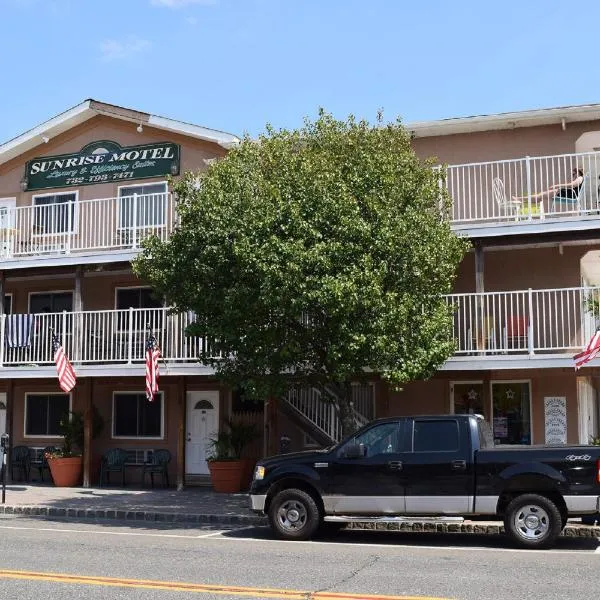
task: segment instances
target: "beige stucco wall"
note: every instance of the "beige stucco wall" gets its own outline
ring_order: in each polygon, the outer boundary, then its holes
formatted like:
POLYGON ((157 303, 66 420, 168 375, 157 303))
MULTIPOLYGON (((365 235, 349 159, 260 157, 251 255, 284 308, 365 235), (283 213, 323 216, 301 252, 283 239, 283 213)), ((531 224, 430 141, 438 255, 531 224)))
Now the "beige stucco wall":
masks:
POLYGON ((420 157, 437 157, 440 163, 455 164, 500 160, 530 156, 544 156, 576 152, 576 142, 581 135, 587 132, 600 130, 600 121, 588 121, 576 123, 568 123, 564 132, 560 124, 507 130, 480 132, 413 139, 413 147, 420 157))

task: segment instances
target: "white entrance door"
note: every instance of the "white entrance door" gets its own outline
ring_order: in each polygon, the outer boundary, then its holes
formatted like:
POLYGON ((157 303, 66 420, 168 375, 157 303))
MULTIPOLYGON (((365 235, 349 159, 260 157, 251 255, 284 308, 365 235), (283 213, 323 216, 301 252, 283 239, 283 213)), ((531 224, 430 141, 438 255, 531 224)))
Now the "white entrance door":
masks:
POLYGON ((209 451, 210 439, 218 433, 219 414, 219 391, 204 392, 200 391, 187 392, 186 439, 186 474, 192 475, 201 474, 208 474, 208 466, 206 460, 209 451))
POLYGON ((579 444, 590 444, 590 438, 598 436, 598 421, 596 392, 589 377, 580 377, 578 380, 578 401, 579 423, 579 444))
POLYGON ((14 248, 14 236, 15 232, 14 225, 14 211, 16 204, 16 198, 0 198, 0 256, 5 257, 12 257, 14 248))

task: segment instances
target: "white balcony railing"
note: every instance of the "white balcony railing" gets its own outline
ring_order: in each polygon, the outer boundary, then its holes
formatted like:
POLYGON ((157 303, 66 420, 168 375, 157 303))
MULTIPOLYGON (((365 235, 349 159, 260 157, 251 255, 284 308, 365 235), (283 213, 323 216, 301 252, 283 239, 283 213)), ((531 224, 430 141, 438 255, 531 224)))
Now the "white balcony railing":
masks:
MULTIPOLYGON (((167 308, 49 313, 26 315, 1 315, 0 320, 0 366, 32 366, 53 364, 52 330, 60 337, 67 356, 75 364, 140 363, 145 360, 145 348, 150 332, 155 335, 164 360, 168 362, 196 362, 202 349, 211 350, 211 345, 206 339, 185 336, 186 327, 194 321, 193 313, 171 314, 167 308)), ((448 295, 445 300, 454 307, 453 335, 457 345, 456 355, 567 353, 576 352, 586 345, 600 321, 599 305, 600 287, 578 287, 573 288, 456 294, 448 295)), ((325 407, 314 394, 309 396, 297 395, 289 401, 298 403, 315 423, 331 423, 331 416, 325 407)), ((356 410, 367 417, 373 414, 372 391, 369 386, 358 386, 354 389, 356 410)))
POLYGON ((90 251, 102 251, 138 248, 143 239, 151 235, 156 235, 165 241, 173 229, 175 218, 174 202, 170 193, 163 193, 78 201, 11 208, 0 219, 0 258, 7 258, 90 251))
POLYGON ((448 166, 446 174, 446 185, 453 202, 451 221, 455 224, 472 224, 476 222, 488 223, 495 222, 536 221, 554 217, 597 214, 599 210, 599 198, 600 152, 583 153, 536 157, 528 157, 517 159, 448 166), (534 197, 536 193, 547 191, 554 185, 574 181, 573 169, 582 169, 584 176, 584 184, 579 192, 571 198, 566 194, 557 192, 546 195, 541 202, 534 197), (518 197, 518 202, 512 199, 518 197))
POLYGON ((59 336, 66 354, 73 363, 89 364, 116 363, 130 364, 144 361, 146 343, 151 332, 156 337, 163 360, 175 362, 197 361, 201 349, 210 347, 205 339, 184 336, 185 328, 195 319, 192 313, 170 315, 167 308, 153 309, 138 309, 49 313, 31 315, 3 315, 0 320, 0 366, 15 365, 38 365, 53 364, 52 330, 59 336))
POLYGON ((457 355, 512 353, 530 354, 545 353, 569 353, 578 351, 587 344, 599 321, 597 300, 600 296, 600 287, 579 287, 572 288, 457 294, 447 296, 447 301, 455 307, 453 334, 457 344, 457 355), (596 302, 589 301, 596 298, 596 302))

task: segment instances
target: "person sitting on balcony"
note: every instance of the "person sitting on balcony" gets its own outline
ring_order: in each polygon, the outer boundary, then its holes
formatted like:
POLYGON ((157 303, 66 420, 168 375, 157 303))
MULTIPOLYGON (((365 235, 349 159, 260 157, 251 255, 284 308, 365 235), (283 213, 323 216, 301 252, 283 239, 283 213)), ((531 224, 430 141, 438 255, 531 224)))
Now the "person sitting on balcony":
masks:
POLYGON ((584 173, 582 168, 573 168, 572 173, 573 178, 571 182, 560 183, 553 185, 547 190, 533 194, 530 196, 512 196, 513 200, 526 201, 530 198, 532 202, 539 202, 545 197, 553 198, 557 197, 567 199, 577 199, 584 182, 584 173))

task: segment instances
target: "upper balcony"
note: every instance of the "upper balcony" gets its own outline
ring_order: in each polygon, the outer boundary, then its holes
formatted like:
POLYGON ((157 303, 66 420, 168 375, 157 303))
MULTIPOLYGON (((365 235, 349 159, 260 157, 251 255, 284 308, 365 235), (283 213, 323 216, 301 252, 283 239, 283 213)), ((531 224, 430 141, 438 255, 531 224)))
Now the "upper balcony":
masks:
MULTIPOLYGON (((600 152, 535 157, 447 166, 446 185, 453 202, 451 224, 456 231, 472 237, 484 237, 592 229, 600 226, 600 211, 598 177, 600 173, 600 152), (549 193, 539 201, 535 194, 548 190, 555 185, 572 181, 574 169, 581 169, 584 175, 583 184, 574 194, 565 190, 549 193)), ((175 204, 170 193, 143 194, 78 201, 76 193, 61 195, 66 200, 59 203, 46 203, 44 194, 35 198, 36 204, 31 206, 0 206, 0 266, 5 269, 27 266, 72 264, 130 260, 136 255, 144 238, 154 234, 164 240, 171 234, 176 220, 175 204)))
POLYGON ((600 151, 524 158, 447 166, 446 185, 453 201, 452 224, 455 230, 472 237, 489 237, 530 233, 593 229, 598 227, 600 215, 598 176, 600 172, 600 151), (579 169, 583 172, 583 184, 580 189, 565 188, 550 192, 552 186, 574 181, 573 171, 579 169), (542 199, 535 196, 542 192, 548 192, 542 199))
MULTIPOLYGON (((211 346, 205 339, 185 336, 185 329, 194 319, 193 313, 171 314, 167 308, 48 313, 27 315, 1 315, 0 320, 0 378, 52 377, 56 374, 51 340, 53 331, 59 335, 66 353, 80 374, 89 376, 142 375, 149 331, 155 336, 162 352, 162 375, 215 374, 213 369, 198 362, 200 350, 211 346)), ((600 320, 600 287, 576 287, 570 288, 455 294, 447 296, 447 301, 454 309, 453 335, 456 345, 456 354, 446 362, 442 370, 475 370, 573 367, 572 356, 586 345, 600 320)))
POLYGON ((139 250, 141 242, 151 234, 165 240, 173 229, 175 218, 174 202, 170 192, 77 201, 76 194, 65 195, 69 200, 61 203, 43 204, 44 196, 37 198, 38 203, 32 206, 18 207, 8 207, 0 211, 0 263, 3 268, 15 268, 29 264, 33 266, 106 261, 131 260, 139 250))

